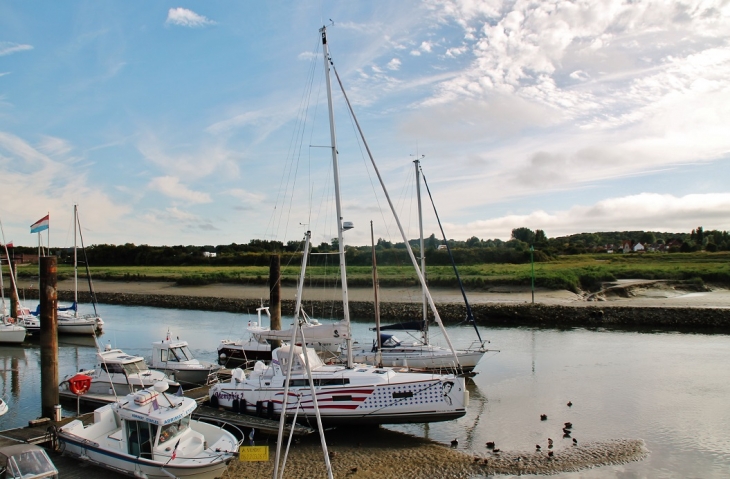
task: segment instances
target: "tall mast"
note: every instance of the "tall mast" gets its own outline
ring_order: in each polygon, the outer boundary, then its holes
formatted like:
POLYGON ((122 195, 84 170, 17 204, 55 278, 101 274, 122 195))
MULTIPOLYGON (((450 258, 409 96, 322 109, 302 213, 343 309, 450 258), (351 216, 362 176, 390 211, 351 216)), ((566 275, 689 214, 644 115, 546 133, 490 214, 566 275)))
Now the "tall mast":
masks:
MULTIPOLYGON (((416 173, 416 184, 418 211, 419 226, 421 271, 425 282, 426 278, 424 240, 422 207, 420 185, 420 158, 417 158, 414 162, 416 173)), ((428 307, 425 287, 422 287, 422 312, 423 326, 422 335, 424 344, 428 344, 428 324, 427 309, 428 307)))
MULTIPOLYGON (((76 308, 74 312, 74 316, 78 318, 78 282, 77 241, 77 206, 78 205, 74 204, 74 304, 76 308)), ((420 200, 420 194, 419 196, 419 202, 420 200)))
POLYGON ((322 38, 328 104, 333 170, 338 231, 338 241, 343 302, 343 307, 344 319, 347 323, 348 327, 348 334, 346 339, 347 355, 347 368, 352 368, 353 363, 352 348, 352 341, 349 333, 350 329, 349 304, 348 299, 345 254, 343 236, 343 219, 341 209, 341 200, 339 180, 338 154, 334 116, 332 93, 330 74, 330 59, 326 34, 326 27, 323 26, 320 30, 322 38))

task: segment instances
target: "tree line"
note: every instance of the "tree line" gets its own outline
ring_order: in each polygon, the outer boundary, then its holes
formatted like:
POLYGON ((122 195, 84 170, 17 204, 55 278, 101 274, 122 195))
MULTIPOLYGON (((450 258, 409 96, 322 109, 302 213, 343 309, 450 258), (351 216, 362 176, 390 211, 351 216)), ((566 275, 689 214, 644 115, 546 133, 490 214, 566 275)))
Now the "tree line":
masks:
MULTIPOLYGON (((510 240, 470 238, 466 240, 448 240, 448 245, 457 264, 508 263, 520 264, 533 260, 537 262, 546 261, 561 255, 594 254, 613 252, 621 253, 624 242, 654 246, 658 250, 669 253, 705 251, 712 252, 730 250, 730 237, 727 231, 705 230, 700 226, 687 233, 636 231, 585 233, 549 238, 542 229, 533 230, 525 227, 513 229, 510 240)), ((131 266, 218 265, 258 266, 267 265, 271 254, 278 253, 282 255, 282 263, 293 261, 300 255, 303 243, 299 241, 286 242, 254 239, 245 244, 192 246, 158 246, 127 244, 119 245, 101 244, 87 247, 85 253, 89 264, 95 266, 131 266)), ((375 245, 379 264, 386 265, 410 264, 410 260, 403 242, 392 243, 380 237, 375 245)), ((432 234, 424 240, 425 253, 430 265, 450 265, 450 258, 442 240, 432 234)), ((346 245, 346 260, 349 265, 371 265, 371 246, 354 246, 346 245)), ((312 253, 335 253, 339 249, 336 238, 329 243, 324 242, 312 248, 312 253)), ((311 257, 311 265, 339 264, 337 257, 325 254, 316 254, 311 257)), ((59 262, 73 262, 73 248, 52 251, 59 257, 59 262)), ((35 247, 15 247, 15 253, 36 254, 35 247)), ((416 255, 420 255, 418 239, 409 241, 416 255)))

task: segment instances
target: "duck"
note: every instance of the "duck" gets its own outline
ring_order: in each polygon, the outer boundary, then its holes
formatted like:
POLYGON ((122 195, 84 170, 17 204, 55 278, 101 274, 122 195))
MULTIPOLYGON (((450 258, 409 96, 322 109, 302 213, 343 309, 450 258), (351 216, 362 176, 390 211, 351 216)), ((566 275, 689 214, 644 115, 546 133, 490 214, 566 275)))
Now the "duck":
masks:
POLYGON ((572 423, 570 422, 566 422, 565 424, 564 422, 565 429, 571 429, 572 427, 572 423))
POLYGON ((563 434, 563 438, 569 438, 571 437, 569 432, 567 432, 563 434))
POLYGON ((573 404, 570 400, 567 404, 568 407, 572 407, 573 404))
POLYGON ((573 438, 573 445, 577 445, 578 443, 577 439, 573 438))
POLYGON ((491 441, 490 441, 486 443, 486 447, 490 449, 493 449, 495 446, 495 442, 491 441))
POLYGON ((566 434, 570 434, 571 432, 571 430, 567 428, 563 428, 563 433, 566 434))
POLYGON ((548 442, 551 446, 553 444, 553 440, 550 438, 548 438, 548 442))
POLYGON ((540 417, 541 420, 544 421, 548 419, 547 415, 545 414, 541 414, 540 417))
POLYGON ((541 446, 538 444, 535 446, 537 451, 540 451, 541 450, 541 446))
POLYGON ((457 447, 458 445, 458 439, 455 438, 455 439, 451 441, 451 446, 453 447, 457 447))

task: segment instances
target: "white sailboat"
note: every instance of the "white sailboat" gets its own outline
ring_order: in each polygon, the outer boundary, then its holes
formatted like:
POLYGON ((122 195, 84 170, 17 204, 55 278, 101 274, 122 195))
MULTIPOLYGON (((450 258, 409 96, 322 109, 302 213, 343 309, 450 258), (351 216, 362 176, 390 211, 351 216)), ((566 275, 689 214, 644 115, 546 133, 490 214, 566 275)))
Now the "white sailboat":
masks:
MULTIPOLYGON (((0 261, 0 294, 1 298, 0 321, 0 343, 20 344, 26 339, 27 332, 26 328, 21 325, 16 323, 14 319, 9 315, 4 294, 4 288, 2 270, 2 261, 0 261)), ((3 245, 7 259, 9 257, 7 246, 3 238, 3 245)), ((12 269, 9 274, 13 274, 12 269)))
MULTIPOLYGON (((234 370, 230 382, 215 384, 210 391, 211 405, 233 408, 243 412, 255 411, 261 414, 295 416, 299 411, 311 417, 318 409, 323 424, 377 424, 446 421, 465 415, 469 397, 464 378, 453 375, 406 373, 389 368, 381 368, 353 363, 350 347, 346 365, 325 365, 312 349, 289 344, 273 350, 271 364, 267 366, 258 361, 248 375, 241 369, 234 370)), ((343 232, 351 226, 342 220, 338 161, 330 76, 330 61, 325 27, 320 30, 323 45, 330 124, 331 146, 338 231, 340 266, 344 316, 342 324, 347 326, 346 343, 351 343, 346 271, 343 232)), ((309 245, 309 234, 307 234, 299 283, 294 321, 299 321, 304 274, 309 245)), ((301 342, 306 345, 308 338, 302 337, 301 342)), ((299 334, 304 335, 304 328, 300 328, 299 334)))
POLYGON ((78 308, 78 267, 77 224, 80 231, 80 224, 78 220, 78 216, 77 205, 74 205, 74 303, 69 307, 63 308, 59 307, 57 313, 57 329, 59 334, 95 334, 101 332, 103 327, 103 321, 98 314, 89 314, 79 315, 78 308))
POLYGON ((95 410, 93 423, 86 426, 79 420, 73 420, 57 430, 63 453, 114 471, 122 472, 130 476, 153 479, 182 478, 213 479, 222 476, 231 460, 236 456, 240 443, 231 432, 219 426, 192 419, 192 414, 197 406, 195 400, 179 396, 166 394, 167 384, 159 383, 154 386, 128 395, 118 401, 95 410))
MULTIPOLYGON (((417 369, 442 371, 447 370, 459 370, 463 372, 471 372, 477 365, 487 351, 481 338, 468 348, 455 350, 456 362, 452 349, 429 343, 429 335, 427 309, 426 287, 424 283, 422 287, 423 293, 422 320, 414 321, 376 328, 376 333, 380 336, 374 340, 372 348, 359 348, 353 351, 353 357, 356 361, 394 367, 399 366, 417 369), (420 340, 402 341, 392 334, 380 333, 386 330, 417 331, 421 336, 420 340)), ((421 273, 425 275, 425 256, 420 185, 420 158, 414 161, 416 172, 416 187, 418 203, 418 213, 420 237, 421 273)), ((471 311, 466 301, 469 315, 471 311)))

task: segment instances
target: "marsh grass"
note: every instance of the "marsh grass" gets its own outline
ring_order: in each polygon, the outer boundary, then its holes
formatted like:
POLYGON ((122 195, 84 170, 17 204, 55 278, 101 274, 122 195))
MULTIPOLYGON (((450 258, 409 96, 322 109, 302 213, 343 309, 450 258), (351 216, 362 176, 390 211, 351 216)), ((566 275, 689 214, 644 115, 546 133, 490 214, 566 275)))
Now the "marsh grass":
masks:
MULTIPOLYGON (((563 256, 551 261, 534 263, 535 287, 575 291, 596 291, 602 283, 623 279, 639 279, 681 281, 696 285, 709 284, 730 285, 730 252, 708 253, 584 255, 563 256)), ((181 285, 201 285, 217 283, 267 284, 269 272, 269 266, 116 266, 112 267, 90 267, 93 279, 124 281, 171 281, 181 285)), ((506 285, 531 285, 531 264, 475 264, 458 266, 461 279, 467 288, 477 290, 506 285)), ((382 287, 416 285, 418 280, 412 266, 405 264, 397 266, 378 266, 379 281, 382 287)), ((427 278, 431 286, 454 287, 458 285, 452 266, 427 266, 427 278)), ((307 271, 308 284, 333 284, 339 281, 339 266, 310 266, 307 271)), ((372 286, 372 274, 370 266, 347 266, 348 284, 352 286, 372 286)), ((299 274, 299 265, 281 265, 282 284, 295 284, 299 274)), ((60 264, 58 268, 59 279, 74 277, 72 266, 60 264)), ((31 277, 37 275, 37 267, 26 265, 19 268, 20 277, 31 277)))

